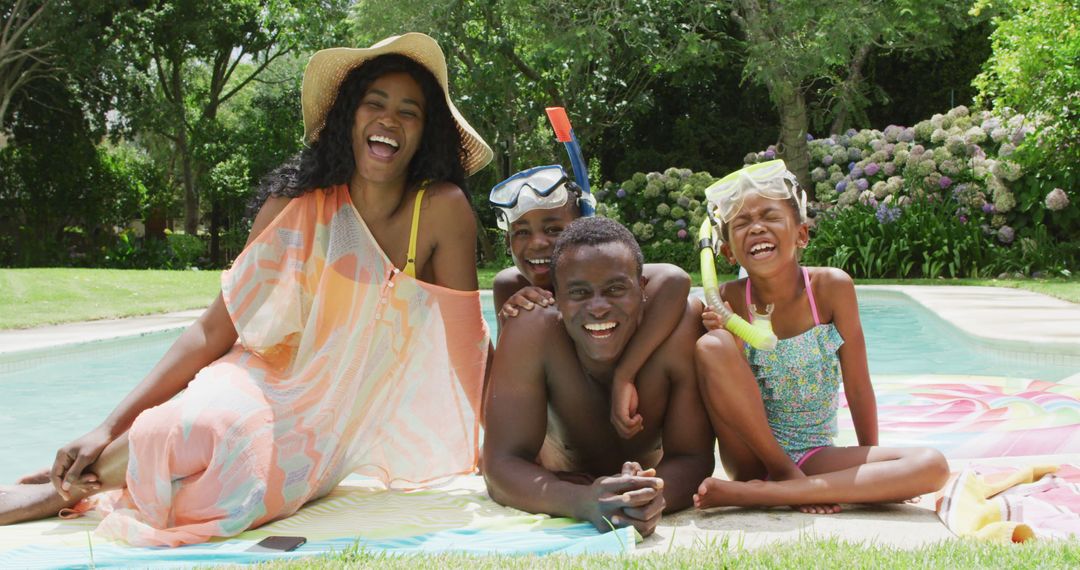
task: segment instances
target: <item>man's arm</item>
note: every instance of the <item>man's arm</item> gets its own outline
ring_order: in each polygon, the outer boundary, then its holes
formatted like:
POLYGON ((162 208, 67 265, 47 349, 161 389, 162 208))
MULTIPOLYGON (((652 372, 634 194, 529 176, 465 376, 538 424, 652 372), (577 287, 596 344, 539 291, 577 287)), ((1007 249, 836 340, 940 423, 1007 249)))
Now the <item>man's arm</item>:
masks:
POLYGON ((562 481, 553 473, 541 467, 536 461, 546 436, 548 395, 545 380, 544 357, 549 351, 540 349, 550 345, 545 339, 553 335, 558 324, 553 309, 529 311, 507 322, 495 353, 485 409, 484 474, 490 496, 498 503, 530 512, 578 518, 588 518, 581 508, 588 487, 562 481))
POLYGON ((693 353, 696 339, 704 332, 701 327, 700 316, 703 307, 700 301, 694 299, 686 305, 682 319, 671 338, 661 349, 663 358, 668 359, 666 367, 670 375, 670 387, 662 434, 664 455, 656 470, 657 476, 664 480, 665 512, 674 512, 692 506, 694 494, 703 480, 712 474, 714 467, 714 449, 715 436, 702 401, 697 382, 693 353))

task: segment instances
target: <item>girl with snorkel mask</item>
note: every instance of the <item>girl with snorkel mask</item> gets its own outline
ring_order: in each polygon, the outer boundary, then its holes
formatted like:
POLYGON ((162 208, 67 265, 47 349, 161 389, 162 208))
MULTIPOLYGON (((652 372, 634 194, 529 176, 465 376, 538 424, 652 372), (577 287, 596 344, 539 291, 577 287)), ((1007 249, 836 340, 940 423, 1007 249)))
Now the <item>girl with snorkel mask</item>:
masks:
POLYGON ((844 271, 832 267, 808 268, 799 265, 800 251, 807 246, 806 197, 780 159, 749 166, 725 177, 705 190, 709 205, 718 220, 723 255, 746 269, 749 277, 729 282, 720 287, 720 296, 727 309, 751 322, 768 317, 779 341, 771 351, 747 346, 722 326, 719 307, 709 307, 701 317, 709 332, 698 341, 695 355, 702 394, 718 440, 722 460, 731 481, 706 478, 695 497, 696 507, 795 505, 805 513, 837 513, 839 503, 900 502, 941 488, 948 475, 948 465, 940 452, 927 448, 879 448, 876 407, 853 281, 844 271), (841 381, 858 439, 859 446, 834 447, 841 381))
MULTIPOLYGON (((519 172, 494 186, 489 196, 490 203, 497 208, 498 226, 503 230, 515 265, 498 272, 493 283, 493 299, 500 323, 517 315, 520 310, 553 307, 554 299, 550 262, 556 239, 570 222, 583 215, 591 215, 595 209, 595 197, 587 191, 588 183, 579 152, 568 142, 573 136, 559 136, 567 144, 577 180, 572 180, 560 165, 541 166, 519 172)), ((646 305, 641 325, 624 352, 615 372, 614 383, 632 384, 634 378, 649 357, 671 333, 680 320, 690 288, 690 279, 687 273, 676 265, 649 263, 644 265, 646 305)), ((617 406, 628 411, 626 420, 614 423, 624 437, 631 437, 642 429, 635 392, 617 406)), ((559 135, 569 131, 568 124, 561 132, 553 115, 559 135)))

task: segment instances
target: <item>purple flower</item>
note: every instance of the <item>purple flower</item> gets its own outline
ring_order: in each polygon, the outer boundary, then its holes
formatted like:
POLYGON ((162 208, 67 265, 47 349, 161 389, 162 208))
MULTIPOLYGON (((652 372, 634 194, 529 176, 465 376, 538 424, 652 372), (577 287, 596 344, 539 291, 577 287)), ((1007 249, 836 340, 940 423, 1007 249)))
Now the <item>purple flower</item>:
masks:
POLYGON ((851 178, 856 179, 861 178, 864 174, 863 169, 857 166, 850 172, 851 178))
POLYGON ((684 219, 680 218, 675 221, 675 224, 680 228, 684 228, 686 227, 687 223, 684 219))
POLYGON ((619 188, 616 192, 616 197, 620 199, 625 198, 627 194, 625 190, 623 188, 619 188))
POLYGON ((850 128, 845 133, 846 136, 851 137, 855 136, 857 133, 856 129, 850 128))
POLYGON ((994 213, 995 209, 994 205, 991 203, 984 203, 982 206, 982 212, 990 214, 994 213))
POLYGON ((807 133, 806 135, 806 139, 808 142, 814 140, 814 137, 809 133, 807 133))
POLYGON ((872 162, 867 164, 864 170, 867 176, 872 176, 876 175, 879 171, 881 167, 876 163, 872 162))
POLYGON ((869 182, 865 179, 859 179, 855 181, 855 185, 858 190, 862 191, 866 190, 869 186, 869 182))
POLYGON ((849 162, 848 167, 849 172, 853 171, 855 169, 856 165, 857 164, 853 161, 851 162, 849 162))
POLYGON ((776 155, 775 151, 771 149, 764 151, 764 158, 770 160, 775 159, 776 155))
POLYGON ((959 221, 962 223, 966 224, 968 220, 968 219, 966 216, 962 215, 959 216, 959 221))
POLYGON ((881 203, 877 208, 875 215, 879 223, 886 224, 896 221, 900 216, 902 211, 899 207, 891 208, 885 203, 881 203))
POLYGON ((891 176, 895 173, 896 169, 896 165, 891 162, 884 164, 883 171, 886 176, 891 176))
POLYGON ((1059 211, 1065 209, 1069 204, 1069 200, 1067 195, 1062 188, 1055 188, 1045 196, 1044 202, 1047 208, 1052 211, 1059 211))
POLYGON ((686 229, 682 229, 678 230, 677 235, 679 239, 684 240, 688 237, 688 233, 686 229))
POLYGON ((842 193, 846 190, 847 184, 847 180, 840 180, 836 185, 835 189, 838 193, 842 193))
POLYGON ((833 157, 830 155, 825 155, 822 160, 822 163, 826 166, 830 166, 833 162, 833 157))
POLYGON ((948 189, 952 184, 952 180, 947 176, 942 176, 939 180, 939 184, 942 189, 948 189))

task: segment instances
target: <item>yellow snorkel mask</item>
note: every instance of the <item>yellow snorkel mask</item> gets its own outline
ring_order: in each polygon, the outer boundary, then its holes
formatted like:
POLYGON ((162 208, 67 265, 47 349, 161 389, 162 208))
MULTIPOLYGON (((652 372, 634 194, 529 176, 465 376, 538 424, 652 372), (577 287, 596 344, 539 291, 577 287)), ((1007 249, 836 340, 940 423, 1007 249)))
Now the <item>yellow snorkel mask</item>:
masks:
POLYGON ((786 200, 794 197, 797 204, 801 222, 807 219, 807 204, 806 193, 798 185, 795 175, 786 169, 784 161, 778 159, 748 166, 729 174, 706 188, 705 194, 719 225, 730 222, 740 211, 747 195, 754 192, 765 198, 775 200, 786 200))

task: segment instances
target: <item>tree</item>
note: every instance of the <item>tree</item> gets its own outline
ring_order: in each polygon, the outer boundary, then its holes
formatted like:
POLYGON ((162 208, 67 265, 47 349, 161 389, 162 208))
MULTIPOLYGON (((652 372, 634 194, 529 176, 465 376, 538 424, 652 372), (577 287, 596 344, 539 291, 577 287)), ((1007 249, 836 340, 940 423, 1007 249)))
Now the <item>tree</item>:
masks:
POLYGON ((835 0, 828 2, 813 0, 733 0, 733 15, 745 33, 746 49, 745 77, 767 88, 780 118, 779 153, 807 191, 812 194, 806 138, 809 130, 810 98, 819 91, 825 107, 834 108, 832 129, 843 129, 852 115, 859 115, 869 101, 862 92, 865 62, 873 49, 915 51, 940 48, 950 37, 943 31, 964 16, 957 3, 946 0, 835 0))
POLYGON ((193 0, 161 0, 142 10, 129 12, 121 23, 126 33, 116 48, 129 54, 138 67, 149 90, 143 96, 161 103, 148 105, 143 101, 126 110, 140 123, 171 140, 180 161, 185 207, 185 232, 195 234, 199 221, 199 181, 209 168, 198 160, 198 146, 205 143, 205 137, 218 131, 215 124, 220 109, 255 80, 275 61, 289 54, 323 44, 339 32, 345 15, 344 0, 234 0, 206 3, 193 0))
POLYGON ((36 79, 48 76, 53 71, 52 58, 48 50, 50 46, 47 42, 37 43, 32 33, 35 27, 39 27, 50 4, 46 1, 35 7, 24 0, 16 0, 12 5, 0 8, 0 148, 7 145, 4 131, 8 125, 8 113, 14 96, 28 84, 36 79))
MULTIPOLYGON (((975 84, 979 91, 979 100, 999 108, 1008 107, 1039 120, 1036 136, 1029 139, 1043 150, 1038 158, 1059 169, 1077 171, 1076 166, 1080 161, 1080 44, 1080 5, 1071 0, 1005 0, 994 4, 999 10, 993 21, 995 29, 991 36, 992 54, 975 84)), ((979 0, 973 10, 978 13, 992 7, 987 0, 979 0)))

